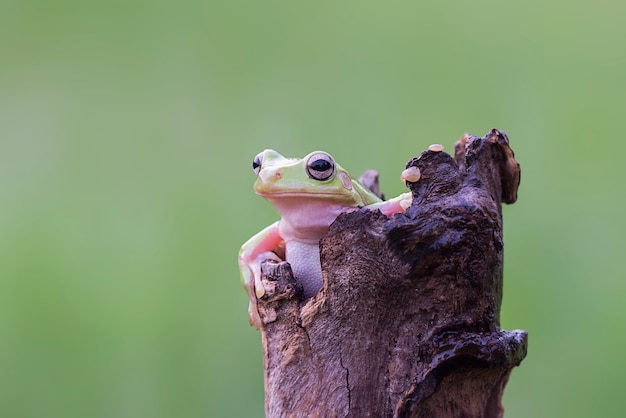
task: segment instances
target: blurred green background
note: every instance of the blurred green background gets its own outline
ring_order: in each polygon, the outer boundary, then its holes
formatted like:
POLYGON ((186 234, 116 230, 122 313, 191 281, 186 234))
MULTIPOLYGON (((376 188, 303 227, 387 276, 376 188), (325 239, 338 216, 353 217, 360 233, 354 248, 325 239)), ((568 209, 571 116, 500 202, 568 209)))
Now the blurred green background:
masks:
POLYGON ((436 2, 152 1, 0 0, 0 417, 257 417, 263 415, 261 335, 247 325, 247 299, 239 283, 236 256, 242 242, 278 217, 270 206, 253 193, 252 157, 266 147, 290 156, 301 156, 317 148, 331 152, 340 164, 358 176, 366 167, 380 170, 383 190, 389 196, 405 191, 398 178, 405 162, 433 143, 443 143, 448 151, 466 130, 481 136, 494 126, 507 131, 523 171, 518 203, 504 208, 506 250, 503 328, 529 330, 529 355, 511 377, 504 398, 505 417, 615 417, 623 415, 626 269, 622 259, 626 247, 623 182, 626 51, 626 3, 615 1, 436 2))

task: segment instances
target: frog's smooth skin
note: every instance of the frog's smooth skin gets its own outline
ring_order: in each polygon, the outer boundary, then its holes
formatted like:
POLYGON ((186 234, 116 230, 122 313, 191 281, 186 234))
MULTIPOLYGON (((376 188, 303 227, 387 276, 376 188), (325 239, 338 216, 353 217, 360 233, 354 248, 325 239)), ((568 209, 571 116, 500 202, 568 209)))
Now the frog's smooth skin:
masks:
POLYGON ((268 149, 254 157, 253 168, 257 176, 254 186, 255 192, 269 201, 280 214, 281 219, 267 227, 249 239, 242 247, 239 254, 239 264, 243 284, 252 300, 249 310, 251 324, 260 329, 261 324, 254 301, 254 297, 261 298, 266 292, 260 280, 260 265, 265 260, 283 261, 275 254, 284 252, 286 261, 290 263, 294 277, 303 285, 305 299, 312 297, 321 289, 323 282, 320 261, 319 242, 339 214, 365 207, 374 210, 378 209, 387 216, 404 211, 411 203, 411 193, 406 193, 387 201, 383 201, 353 178, 325 152, 315 151, 301 159, 285 157, 273 150, 268 149))

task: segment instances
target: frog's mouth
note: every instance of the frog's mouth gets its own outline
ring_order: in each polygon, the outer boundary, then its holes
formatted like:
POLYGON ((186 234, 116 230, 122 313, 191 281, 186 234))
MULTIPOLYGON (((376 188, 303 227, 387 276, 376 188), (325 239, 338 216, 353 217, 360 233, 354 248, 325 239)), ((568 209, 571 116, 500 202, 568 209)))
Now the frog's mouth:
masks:
POLYGON ((339 194, 324 193, 310 194, 312 193, 284 192, 276 194, 259 194, 267 200, 280 211, 283 208, 287 208, 291 211, 297 211, 301 208, 307 208, 308 211, 315 210, 322 212, 329 210, 335 211, 337 207, 344 208, 356 207, 359 206, 357 202, 347 196, 339 194))
POLYGON ((269 192, 255 191, 256 194, 270 201, 295 199, 302 204, 306 200, 325 200, 330 206, 334 203, 349 202, 355 200, 350 196, 346 196, 346 194, 338 192, 322 191, 317 191, 313 192, 309 191, 305 192, 297 191, 287 191, 275 192, 269 192))
POLYGON ((325 191, 305 191, 307 192, 299 191, 295 191, 285 190, 283 191, 275 191, 269 192, 259 191, 255 191, 257 195, 259 195, 263 197, 282 196, 288 197, 292 196, 297 197, 306 197, 327 196, 338 196, 343 195, 339 192, 325 191))

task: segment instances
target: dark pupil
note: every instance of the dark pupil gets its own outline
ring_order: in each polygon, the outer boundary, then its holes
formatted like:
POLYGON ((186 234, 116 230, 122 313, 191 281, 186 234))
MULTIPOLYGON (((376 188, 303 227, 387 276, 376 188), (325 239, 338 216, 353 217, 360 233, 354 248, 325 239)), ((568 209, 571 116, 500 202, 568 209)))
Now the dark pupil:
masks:
POLYGON ((252 165, 253 169, 255 169, 259 167, 260 165, 260 163, 258 161, 254 160, 252 165))
POLYGON ((330 169, 332 167, 331 166, 330 162, 325 160, 320 159, 311 163, 310 168, 315 171, 322 172, 323 172, 330 169))

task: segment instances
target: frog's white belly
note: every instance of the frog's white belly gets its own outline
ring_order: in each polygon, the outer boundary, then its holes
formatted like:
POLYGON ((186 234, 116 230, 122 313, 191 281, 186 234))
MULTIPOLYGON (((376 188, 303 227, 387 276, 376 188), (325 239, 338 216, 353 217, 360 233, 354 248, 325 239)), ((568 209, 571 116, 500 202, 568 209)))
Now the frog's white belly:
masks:
POLYGON ((286 261, 290 263, 293 274, 297 281, 302 284, 304 291, 304 295, 307 299, 315 295, 321 288, 323 284, 320 259, 320 251, 318 242, 312 243, 308 243, 291 240, 286 243, 286 261))

